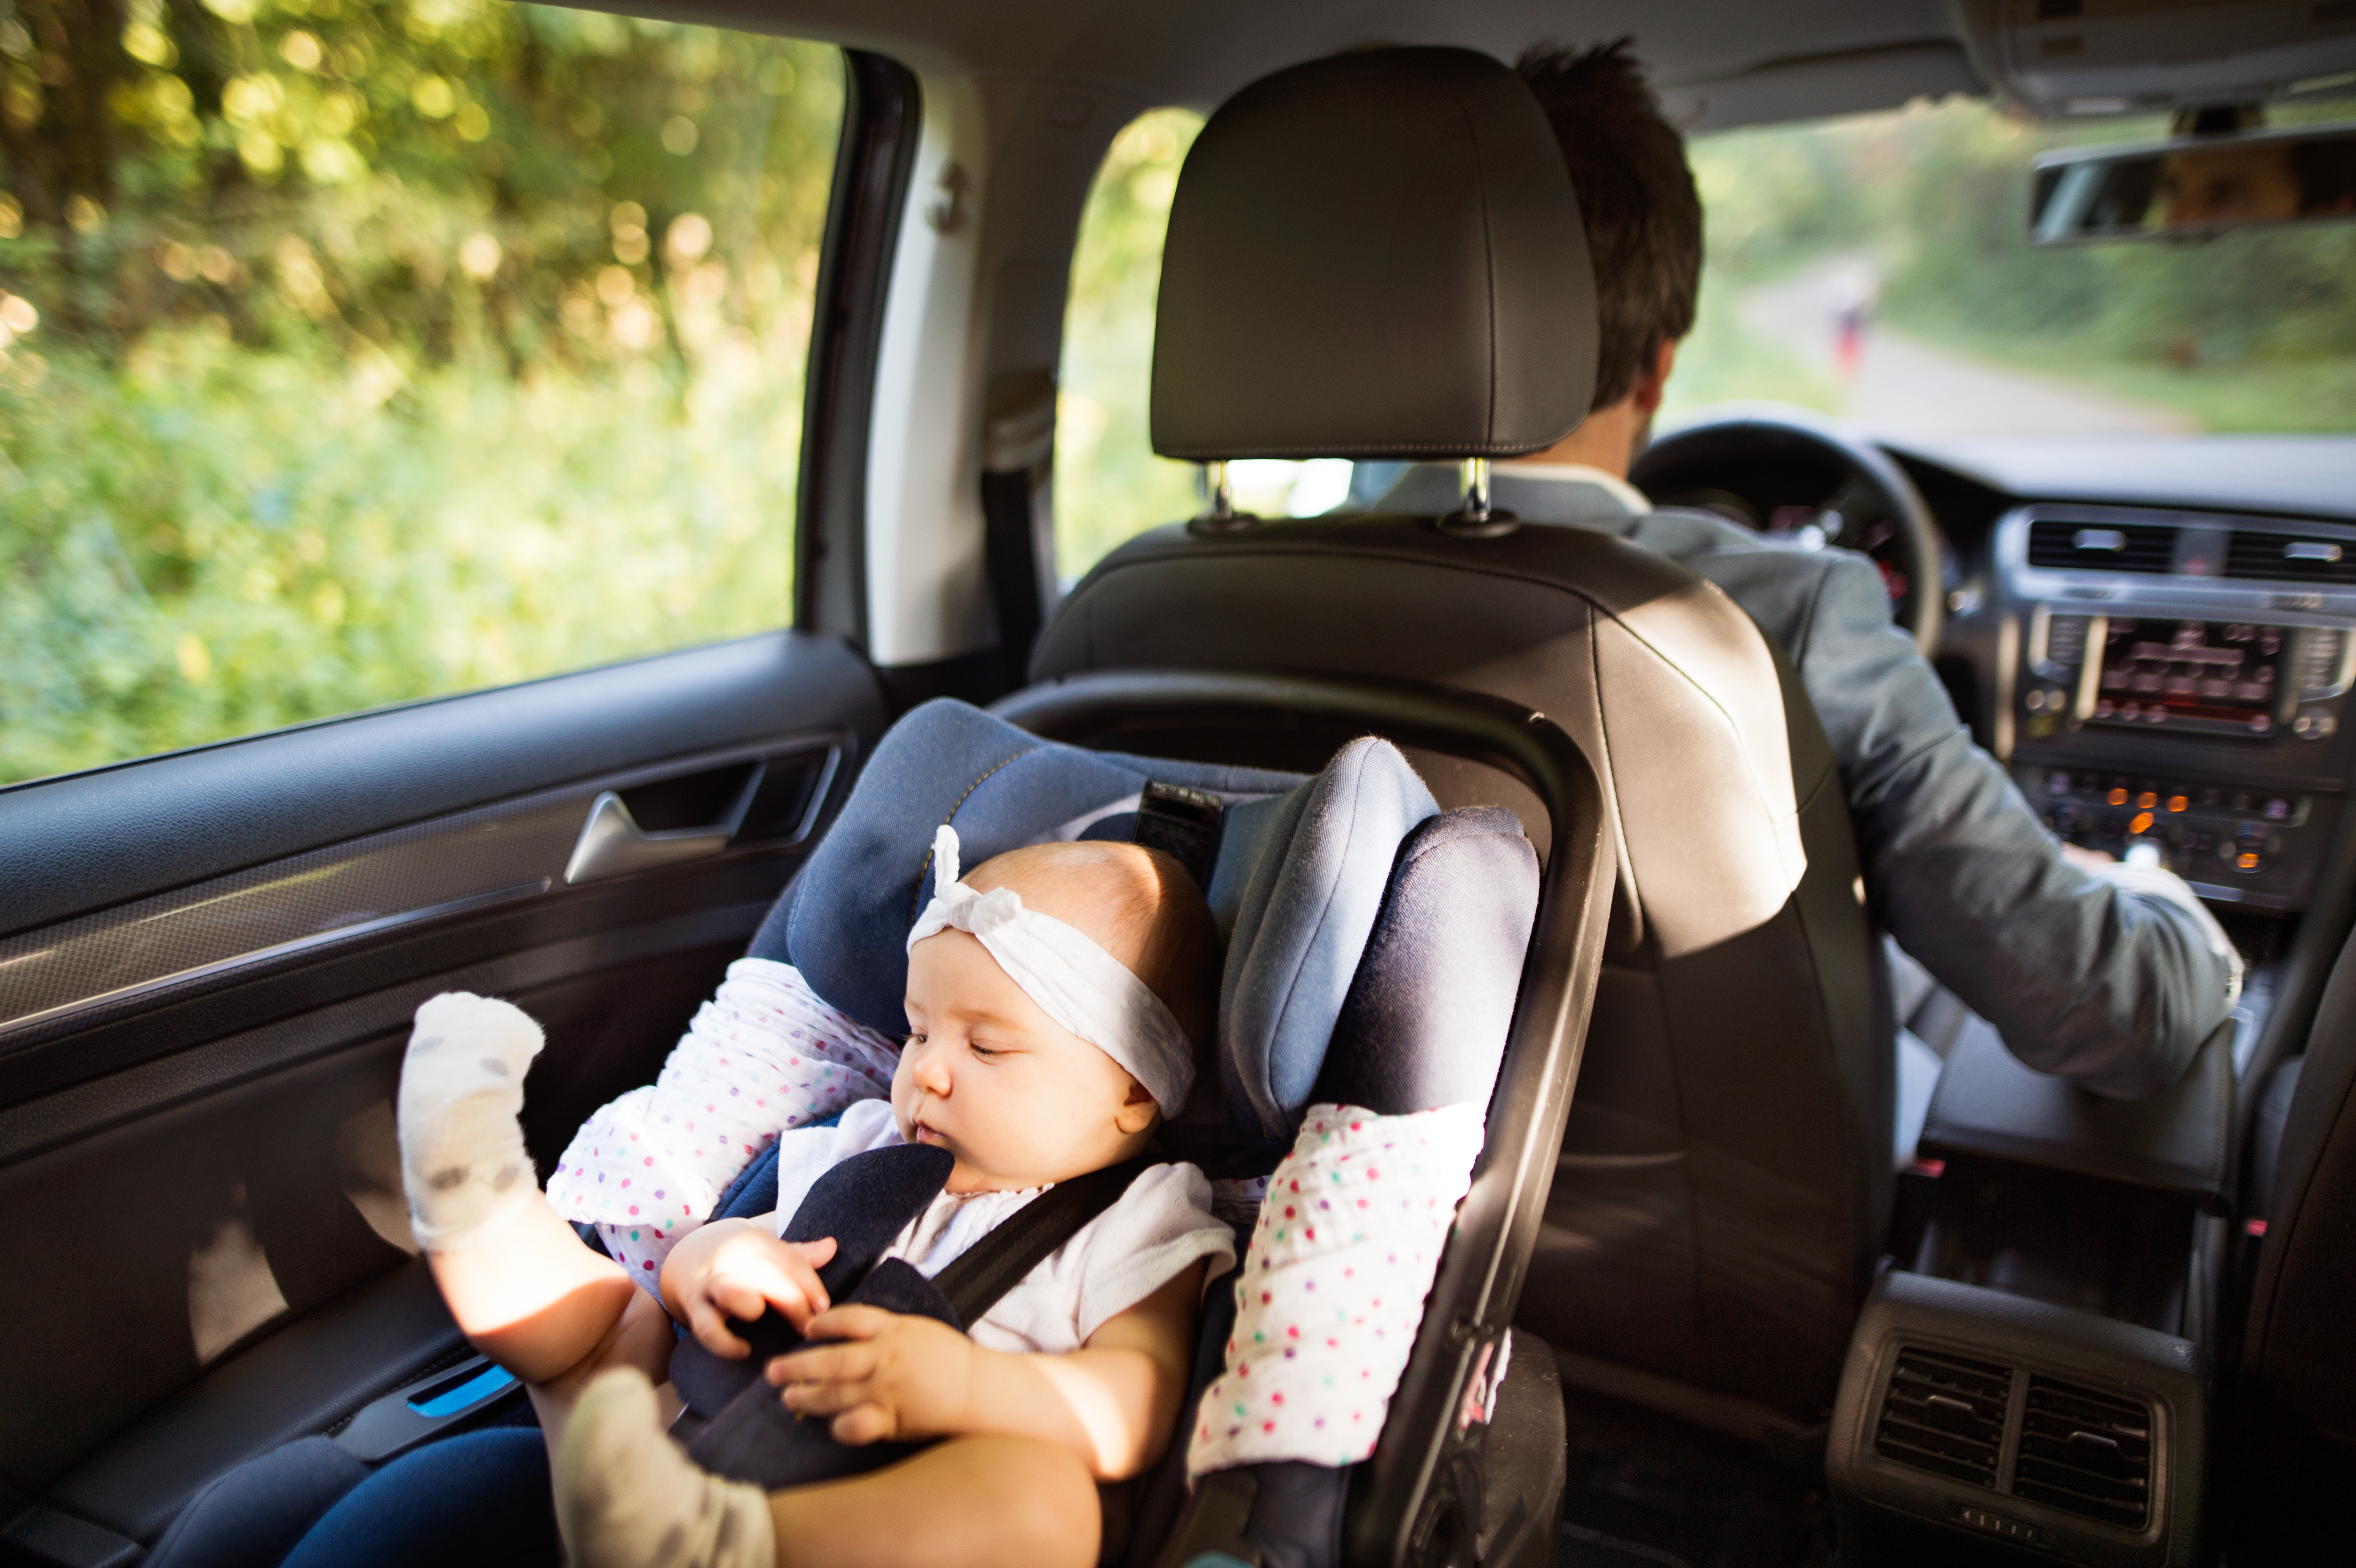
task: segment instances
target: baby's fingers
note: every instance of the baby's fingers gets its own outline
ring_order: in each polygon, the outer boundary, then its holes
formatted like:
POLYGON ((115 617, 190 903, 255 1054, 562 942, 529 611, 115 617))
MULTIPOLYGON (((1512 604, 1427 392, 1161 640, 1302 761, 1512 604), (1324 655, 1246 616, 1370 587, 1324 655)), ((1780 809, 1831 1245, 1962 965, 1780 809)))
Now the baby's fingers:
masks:
POLYGON ((835 1439, 845 1445, 859 1446, 890 1438, 896 1434, 896 1422, 882 1404, 869 1402, 858 1404, 834 1418, 829 1429, 835 1439))
POLYGON ((689 1304, 690 1328, 697 1341, 715 1355, 731 1360, 742 1358, 749 1353, 750 1346, 732 1332, 727 1326, 727 1317, 707 1299, 698 1299, 689 1304))
POLYGON ((777 1358, 769 1363, 765 1374, 771 1384, 786 1388, 790 1405, 797 1389, 859 1382, 873 1375, 879 1359, 873 1347, 861 1342, 838 1342, 813 1347, 777 1358))

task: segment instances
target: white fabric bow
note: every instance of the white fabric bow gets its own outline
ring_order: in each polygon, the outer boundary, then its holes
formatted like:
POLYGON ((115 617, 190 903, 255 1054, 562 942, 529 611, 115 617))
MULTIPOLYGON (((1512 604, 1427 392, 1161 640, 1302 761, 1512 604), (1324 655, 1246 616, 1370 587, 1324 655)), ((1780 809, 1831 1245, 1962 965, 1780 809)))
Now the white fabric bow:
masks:
POLYGON ((1183 1106, 1194 1075, 1193 1048, 1167 1006, 1125 965, 1079 930, 1045 913, 1026 907, 1015 889, 1001 887, 982 894, 960 880, 960 843, 955 829, 945 823, 937 829, 934 844, 937 893, 909 933, 907 948, 946 929, 964 930, 976 937, 1007 975, 1061 1027, 1101 1050, 1149 1091, 1165 1118, 1174 1117, 1183 1106))

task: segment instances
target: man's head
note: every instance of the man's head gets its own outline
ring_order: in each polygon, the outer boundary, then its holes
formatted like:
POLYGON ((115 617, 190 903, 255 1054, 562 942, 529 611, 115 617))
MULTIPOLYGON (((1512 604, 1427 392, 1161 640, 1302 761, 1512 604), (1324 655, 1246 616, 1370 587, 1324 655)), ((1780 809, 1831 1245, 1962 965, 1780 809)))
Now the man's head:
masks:
MULTIPOLYGON (((1065 1179, 1119 1162, 1141 1150, 1160 1117, 1152 1094, 1103 1051, 1061 1026, 1006 973, 975 936, 953 927, 919 940, 910 950, 906 1007, 911 1033, 893 1084, 893 1104, 904 1137, 947 1147, 958 1158, 950 1189, 1018 1189, 1065 1179)), ((978 892, 1011 887, 1031 909, 1073 926, 1129 969, 1167 1007, 1202 1059, 1217 987, 1217 938, 1204 896, 1173 857, 1131 844, 1081 842, 1034 846, 996 856, 963 878, 978 892)))
POLYGON ((1680 133, 1665 117, 1626 39, 1578 53, 1554 46, 1534 47, 1516 64, 1556 132, 1576 190, 1597 284, 1600 315, 1599 363, 1593 409, 1633 414, 1638 433, 1658 404, 1675 347, 1693 327, 1702 255, 1702 213, 1680 133))

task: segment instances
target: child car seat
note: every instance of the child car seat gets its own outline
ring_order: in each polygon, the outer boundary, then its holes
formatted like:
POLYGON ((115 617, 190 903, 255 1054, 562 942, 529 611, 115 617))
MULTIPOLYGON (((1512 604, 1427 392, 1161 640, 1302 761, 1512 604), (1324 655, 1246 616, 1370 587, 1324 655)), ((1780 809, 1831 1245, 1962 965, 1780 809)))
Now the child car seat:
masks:
MULTIPOLYGON (((1273 714, 1316 749, 1371 729, 1515 765, 1555 805, 1555 861, 1542 885, 1535 853, 1510 814, 1486 807, 1442 813, 1396 749, 1371 738, 1346 743, 1316 775, 1082 750, 946 699, 915 709, 884 739, 829 834, 753 940, 752 954, 794 964, 819 994, 873 1028, 897 1029, 905 978, 905 933, 929 887, 932 828, 947 820, 958 828, 970 863, 1044 838, 1132 837, 1150 784, 1202 792, 1225 806, 1205 890, 1228 945, 1218 1018, 1217 1066, 1163 1134, 1162 1149, 1232 1183, 1273 1170, 1312 1104, 1337 1103, 1391 1116, 1451 1104, 1489 1105, 1487 1142, 1376 1445, 1354 1505, 1351 1467, 1290 1462, 1241 1466, 1187 1479, 1183 1433, 1161 1466, 1119 1498, 1135 1564, 1214 1552, 1302 1563, 1403 1561, 1459 1541, 1488 1561, 1550 1558, 1564 1449, 1550 1358, 1510 1352, 1506 1328, 1536 1227, 1598 962, 1608 888, 1598 791, 1575 746, 1545 721, 1505 706, 1319 683, 1203 677, 1117 697, 1128 717, 1273 714), (1507 1454, 1484 1451, 1487 1432, 1511 1424, 1525 1433, 1507 1454), (1531 962, 1533 919, 1548 962, 1531 962)), ((1103 693, 1081 684, 1031 695, 1018 716, 1035 728, 1086 732, 1103 693)), ((1226 1362, 1234 1290, 1212 1289, 1184 1420, 1226 1362)), ((740 1176, 722 1211, 756 1212, 776 1201, 773 1159, 740 1176)))

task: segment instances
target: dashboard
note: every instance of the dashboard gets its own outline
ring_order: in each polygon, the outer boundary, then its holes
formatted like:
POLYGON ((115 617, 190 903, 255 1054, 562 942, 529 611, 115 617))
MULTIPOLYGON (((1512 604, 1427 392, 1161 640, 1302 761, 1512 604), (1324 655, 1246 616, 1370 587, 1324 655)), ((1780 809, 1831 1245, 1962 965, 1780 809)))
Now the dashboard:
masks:
POLYGON ((2347 802, 2356 672, 2356 441, 2180 438, 2169 441, 2019 443, 1992 451, 1892 452, 1924 492, 1954 558, 1950 627, 1939 665, 1976 732, 2059 837, 2116 855, 2145 843, 2207 899, 2259 912, 2305 910, 2347 802))

